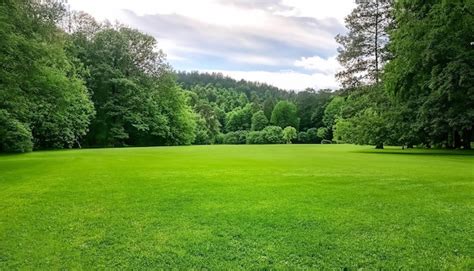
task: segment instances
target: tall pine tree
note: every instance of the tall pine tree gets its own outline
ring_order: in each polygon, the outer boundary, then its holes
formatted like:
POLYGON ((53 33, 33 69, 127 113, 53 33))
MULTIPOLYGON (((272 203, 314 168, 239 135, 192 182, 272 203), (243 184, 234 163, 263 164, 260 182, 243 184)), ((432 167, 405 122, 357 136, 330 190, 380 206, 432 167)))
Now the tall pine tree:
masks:
POLYGON ((388 41, 388 31, 393 24, 392 13, 393 0, 360 0, 351 14, 346 17, 346 26, 349 30, 347 34, 337 36, 336 40, 341 46, 338 50, 339 54, 338 59, 344 69, 336 75, 338 79, 342 84, 344 88, 352 88, 368 84, 379 83, 382 68, 388 57, 387 47, 388 41))

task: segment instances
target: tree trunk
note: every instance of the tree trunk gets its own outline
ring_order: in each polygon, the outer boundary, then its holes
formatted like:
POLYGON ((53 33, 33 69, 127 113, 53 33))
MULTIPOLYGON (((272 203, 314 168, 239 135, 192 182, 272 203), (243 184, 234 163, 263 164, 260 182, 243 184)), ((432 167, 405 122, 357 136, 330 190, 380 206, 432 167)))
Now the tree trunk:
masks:
POLYGON ((377 144, 375 148, 378 149, 384 149, 383 143, 378 143, 380 144, 377 144))
POLYGON ((375 46, 375 76, 376 84, 380 83, 379 82, 379 70, 378 63, 379 65, 378 54, 378 39, 379 33, 378 29, 379 25, 379 0, 376 0, 376 5, 375 24, 375 42, 374 40, 375 46))
POLYGON ((446 148, 450 149, 454 148, 454 131, 449 131, 447 137, 447 141, 446 148))

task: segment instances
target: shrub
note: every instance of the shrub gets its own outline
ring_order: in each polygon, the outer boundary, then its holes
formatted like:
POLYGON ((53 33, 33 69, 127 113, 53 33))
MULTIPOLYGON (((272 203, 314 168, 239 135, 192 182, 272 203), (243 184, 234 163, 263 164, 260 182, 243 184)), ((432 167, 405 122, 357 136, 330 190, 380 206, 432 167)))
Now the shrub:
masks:
POLYGON ((311 128, 307 130, 308 142, 309 143, 319 143, 320 141, 320 139, 317 134, 317 129, 315 128, 311 128))
POLYGON ((253 132, 249 132, 247 136, 247 144, 265 144, 265 142, 264 133, 260 131, 251 131, 253 132))
POLYGON ((217 134, 215 138, 215 142, 213 143, 218 144, 223 144, 224 142, 224 136, 226 136, 222 133, 218 133, 220 134, 217 134))
POLYGON ((332 141, 324 139, 321 141, 321 144, 332 144, 332 141))
POLYGON ((0 152, 5 152, 20 153, 32 151, 33 146, 32 139, 32 134, 29 128, 24 124, 13 118, 4 110, 0 110, 0 152))
POLYGON ((308 143, 309 139, 308 141, 308 136, 307 132, 303 132, 305 131, 298 133, 297 141, 298 143, 302 143, 303 144, 308 143))
POLYGON ((326 127, 321 127, 317 129, 317 137, 321 138, 322 139, 327 139, 327 138, 329 134, 328 128, 326 127))
POLYGON ((224 135, 224 144, 244 144, 246 143, 247 131, 236 131, 234 132, 230 132, 224 135))
POLYGON ((295 128, 290 126, 287 126, 283 131, 283 137, 287 144, 291 144, 293 139, 297 138, 297 132, 295 128))
POLYGON ((266 126, 262 131, 265 144, 280 144, 284 143, 283 133, 283 129, 281 127, 277 126, 266 126))

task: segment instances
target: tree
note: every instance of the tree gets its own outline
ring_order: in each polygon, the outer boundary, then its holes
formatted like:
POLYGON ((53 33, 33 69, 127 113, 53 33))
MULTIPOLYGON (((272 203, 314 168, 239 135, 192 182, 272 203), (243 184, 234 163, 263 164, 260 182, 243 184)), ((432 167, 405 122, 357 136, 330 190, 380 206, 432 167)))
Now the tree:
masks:
POLYGON ((387 49, 388 37, 388 32, 393 25, 392 10, 393 0, 370 0, 366 1, 358 1, 357 7, 345 18, 346 26, 349 30, 347 34, 337 36, 336 40, 341 46, 338 50, 338 60, 344 68, 336 76, 342 84, 344 88, 352 88, 367 84, 379 83, 381 76, 381 69, 389 57, 387 49))
POLYGON ((291 144, 293 139, 296 139, 297 137, 297 132, 295 128, 290 126, 287 126, 283 131, 283 137, 285 140, 287 144, 291 144))
POLYGON ((177 85, 162 52, 156 49, 156 41, 153 37, 123 26, 110 26, 102 28, 89 39, 83 39, 81 33, 74 33, 73 39, 77 55, 89 71, 86 85, 93 91, 92 97, 97 113, 91 125, 91 129, 87 139, 88 145, 103 146, 146 145, 172 145, 191 144, 194 140, 195 134, 195 119, 191 109, 187 104, 183 91, 177 85))
POLYGON ((244 107, 249 103, 249 101, 247 97, 244 93, 241 93, 238 100, 239 102, 239 106, 244 107))
POLYGON ((403 104, 404 114, 401 125, 408 128, 402 135, 406 135, 410 141, 419 137, 424 144, 429 146, 434 145, 469 149, 474 127, 474 51, 472 45, 474 38, 472 28, 474 24, 473 1, 397 1, 395 16, 398 26, 391 34, 390 49, 395 58, 386 65, 385 85, 388 91, 399 103, 403 104))
POLYGON ((264 113, 268 120, 269 119, 270 119, 272 115, 273 110, 275 105, 273 98, 269 97, 267 97, 264 102, 263 105, 263 109, 264 113))
POLYGON ((333 137, 335 141, 359 144, 366 144, 375 145, 377 149, 382 149, 384 145, 393 142, 393 130, 388 128, 394 123, 391 112, 394 108, 382 85, 375 86, 363 87, 351 93, 341 108, 334 125, 333 124, 334 133, 333 137))
POLYGON ((0 71, 0 109, 4 109, 12 120, 10 127, 17 126, 18 132, 26 136, 26 132, 30 130, 35 149, 46 148, 60 148, 77 146, 80 139, 87 133, 89 124, 94 112, 88 91, 85 87, 81 72, 81 67, 70 53, 67 37, 57 26, 65 10, 63 5, 57 1, 38 1, 22 0, 18 1, 6 0, 0 6, 0 62, 2 67, 0 71))
POLYGON ((282 128, 289 126, 295 127, 298 128, 299 126, 299 118, 298 118, 296 105, 288 101, 281 101, 276 104, 276 105, 272 113, 271 122, 273 124, 282 128))
POLYGON ((333 95, 330 90, 322 90, 316 91, 312 89, 307 89, 304 91, 298 92, 295 97, 295 101, 297 108, 298 116, 300 119, 299 130, 305 130, 314 127, 318 127, 322 126, 322 117, 325 107, 330 100, 333 95))
POLYGON ((33 147, 32 134, 30 130, 26 125, 22 123, 10 116, 6 110, 0 110, 0 152, 15 152, 19 153, 31 151, 33 147))
POLYGON ((311 122, 312 126, 308 128, 325 126, 324 125, 323 119, 324 115, 324 112, 326 107, 335 95, 331 90, 321 90, 317 92, 317 96, 316 105, 313 112, 311 116, 311 122))
MULTIPOLYGON (((199 100, 193 109, 197 113, 200 122, 202 122, 197 126, 202 126, 198 129, 205 129, 206 131, 205 133, 208 137, 205 144, 209 144, 214 141, 216 136, 220 133, 220 129, 221 125, 218 119, 217 115, 216 110, 213 106, 209 104, 207 100, 199 100)), ((200 144, 204 144, 203 142, 200 144)))
POLYGON ((309 129, 308 129, 306 133, 307 133, 308 143, 320 143, 320 142, 322 138, 318 137, 317 130, 316 128, 311 128, 309 129))
POLYGON ((250 104, 248 104, 243 108, 239 107, 228 113, 226 119, 227 119, 226 126, 226 130, 228 131, 232 131, 249 130, 251 126, 252 113, 250 104))
POLYGON ((321 139, 327 139, 331 140, 333 136, 333 127, 335 123, 336 119, 337 119, 341 116, 342 110, 343 107, 345 103, 345 99, 344 98, 340 96, 336 96, 331 100, 325 108, 323 118, 323 122, 325 126, 326 130, 325 131, 325 136, 323 137, 317 136, 321 139))
POLYGON ((334 125, 336 119, 340 116, 342 108, 343 107, 345 102, 344 98, 340 96, 335 96, 331 101, 326 107, 324 112, 323 121, 326 127, 330 128, 331 130, 332 125, 334 125))
POLYGON ((201 115, 197 114, 196 115, 196 121, 195 138, 193 142, 191 143, 198 145, 204 145, 213 143, 213 138, 209 134, 209 130, 208 130, 206 121, 201 115))
POLYGON ((268 120, 263 111, 261 110, 253 114, 251 122, 251 130, 254 131, 259 131, 265 128, 268 124, 268 120))

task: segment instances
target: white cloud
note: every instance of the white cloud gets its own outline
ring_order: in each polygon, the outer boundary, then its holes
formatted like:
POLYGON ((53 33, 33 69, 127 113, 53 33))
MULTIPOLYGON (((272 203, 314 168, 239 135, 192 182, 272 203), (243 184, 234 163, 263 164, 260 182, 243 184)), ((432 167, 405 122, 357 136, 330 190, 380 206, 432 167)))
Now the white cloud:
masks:
POLYGON ((212 69, 236 78, 269 83, 285 89, 326 88, 337 88, 338 85, 333 76, 339 67, 335 57, 323 58, 336 53, 337 44, 334 39, 335 35, 344 31, 343 19, 355 6, 355 0, 333 0, 329 1, 307 0, 201 0, 197 1, 177 0, 69 0, 70 8, 87 12, 100 20, 118 21, 152 35, 157 39, 159 48, 163 49, 172 65, 179 69, 194 70, 212 69), (305 69, 309 74, 292 71, 275 72, 275 70, 300 70, 305 69))
POLYGON ((283 89, 299 91, 309 88, 320 89, 336 89, 340 87, 334 76, 320 73, 308 74, 300 73, 292 71, 281 71, 277 72, 261 71, 240 71, 218 70, 204 70, 200 72, 211 72, 221 73, 237 80, 243 79, 249 81, 253 81, 270 84, 283 89))
POLYGON ((167 14, 177 14, 211 23, 216 23, 220 25, 255 25, 263 22, 264 11, 279 14, 309 17, 320 19, 329 18, 336 18, 342 22, 344 17, 355 7, 355 0, 333 0, 329 1, 311 0, 272 0, 268 1, 218 0, 201 0, 197 1, 181 0, 157 0, 153 1, 147 0, 69 0, 68 2, 73 9, 80 9, 92 14, 97 17, 103 19, 115 20, 118 12, 121 10, 130 10, 140 15, 167 14))
POLYGON ((320 19, 329 18, 335 18, 342 23, 344 22, 344 17, 351 12, 354 7, 355 9, 355 0, 332 0, 328 1, 314 0, 282 0, 283 3, 294 8, 292 15, 303 16, 311 17, 320 19))
POLYGON ((83 10, 98 18, 112 21, 124 19, 122 11, 127 10, 131 11, 141 16, 145 15, 164 14, 175 14, 198 20, 204 22, 213 24, 231 26, 260 24, 263 19, 264 12, 257 10, 246 10, 223 4, 215 0, 201 0, 197 1, 181 0, 161 0, 157 1, 143 0, 84 0, 69 0, 68 2, 72 9, 83 10))
POLYGON ((301 67, 307 70, 316 71, 326 74, 335 74, 341 67, 338 61, 337 60, 337 56, 334 56, 327 59, 322 58, 318 56, 314 56, 312 57, 303 57, 300 59, 295 61, 294 64, 297 67, 301 67))

